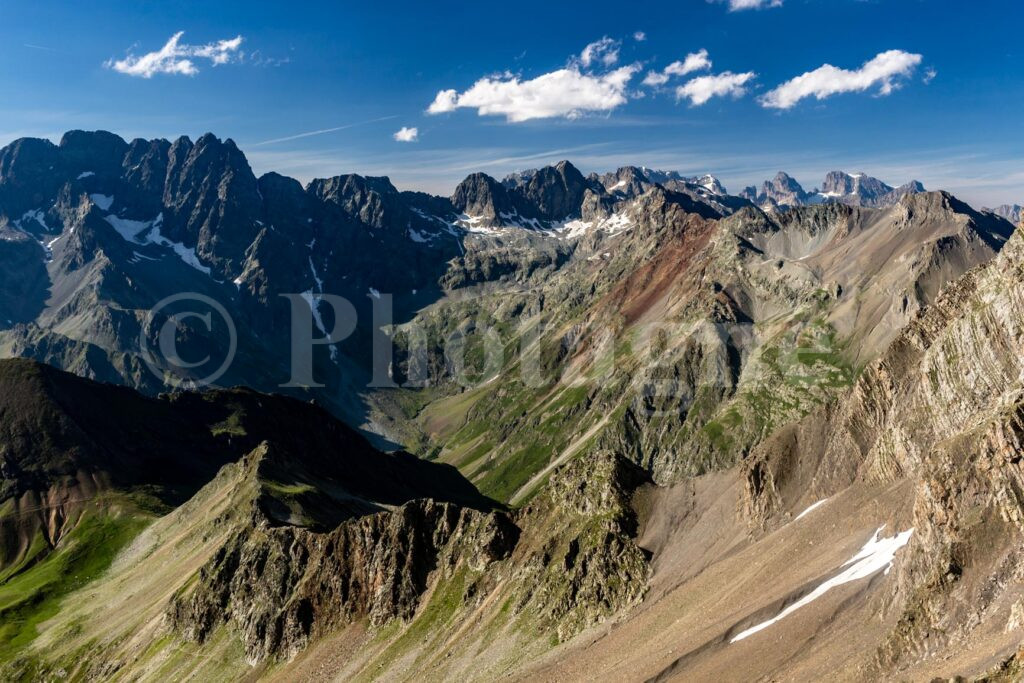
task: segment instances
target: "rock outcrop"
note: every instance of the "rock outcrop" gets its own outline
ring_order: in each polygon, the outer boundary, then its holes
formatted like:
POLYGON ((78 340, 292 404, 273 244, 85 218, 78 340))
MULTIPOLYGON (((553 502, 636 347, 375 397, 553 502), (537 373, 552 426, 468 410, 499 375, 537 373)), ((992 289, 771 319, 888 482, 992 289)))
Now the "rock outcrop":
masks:
POLYGON ((228 623, 240 633, 250 662, 295 655, 313 639, 361 617, 378 626, 392 619, 412 617, 434 571, 449 575, 459 563, 468 563, 481 570, 509 556, 520 530, 502 513, 487 514, 425 499, 407 503, 398 508, 345 522, 333 531, 322 534, 292 527, 274 527, 256 512, 252 528, 246 528, 228 542, 202 570, 195 591, 176 599, 169 610, 170 623, 188 639, 203 642, 218 626, 228 623))
MULTIPOLYGON (((650 482, 647 475, 623 458, 609 454, 592 454, 554 472, 551 487, 528 507, 512 515, 501 511, 485 512, 430 500, 413 500, 399 507, 344 521, 331 531, 317 532, 271 521, 258 498, 252 505, 251 522, 238 530, 200 571, 197 582, 174 599, 167 612, 170 625, 186 639, 202 643, 223 625, 239 633, 250 661, 291 658, 318 637, 359 620, 378 627, 395 620, 412 622, 423 617, 424 599, 457 576, 470 578, 449 609, 470 612, 482 604, 508 604, 511 615, 563 640, 636 604, 645 593, 649 558, 634 542, 638 522, 631 501, 636 489, 650 482)), ((246 458, 247 468, 255 474, 268 451, 262 447, 246 458)))

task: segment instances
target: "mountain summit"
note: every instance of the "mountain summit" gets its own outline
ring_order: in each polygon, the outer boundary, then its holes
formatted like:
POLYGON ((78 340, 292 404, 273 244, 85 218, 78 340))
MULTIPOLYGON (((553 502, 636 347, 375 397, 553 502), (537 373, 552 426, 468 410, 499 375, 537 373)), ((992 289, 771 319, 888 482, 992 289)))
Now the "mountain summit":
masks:
POLYGON ((893 205, 904 195, 925 192, 924 186, 915 180, 896 188, 863 173, 850 174, 842 171, 831 171, 826 176, 820 188, 808 193, 795 179, 781 171, 770 181, 765 181, 759 191, 753 187, 746 188, 740 195, 761 207, 773 210, 819 203, 836 202, 854 206, 881 207, 893 205))

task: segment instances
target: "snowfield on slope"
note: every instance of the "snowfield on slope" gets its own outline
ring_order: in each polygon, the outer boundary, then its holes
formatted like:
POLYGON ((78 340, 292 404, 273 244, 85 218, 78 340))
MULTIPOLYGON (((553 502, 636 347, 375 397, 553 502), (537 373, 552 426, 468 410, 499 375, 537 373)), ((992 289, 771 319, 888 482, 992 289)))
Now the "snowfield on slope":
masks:
POLYGON ((738 642, 776 623, 795 611, 819 598, 833 588, 871 575, 883 569, 888 573, 897 551, 906 545, 913 533, 913 527, 890 538, 878 538, 885 526, 877 529, 872 537, 855 556, 842 565, 847 568, 832 578, 827 580, 805 596, 782 610, 776 617, 758 624, 743 631, 731 639, 730 643, 738 642))

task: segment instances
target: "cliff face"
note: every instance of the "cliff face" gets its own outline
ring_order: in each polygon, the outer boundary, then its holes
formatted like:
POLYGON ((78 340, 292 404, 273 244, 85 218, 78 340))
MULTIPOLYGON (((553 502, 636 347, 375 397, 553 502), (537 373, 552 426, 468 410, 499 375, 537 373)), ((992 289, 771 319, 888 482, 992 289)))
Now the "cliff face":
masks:
MULTIPOLYGON (((260 497, 251 502, 251 523, 240 526, 200 570, 195 585, 178 593, 167 608, 168 624, 187 640, 204 644, 224 625, 240 637, 250 663, 292 658, 316 639, 360 620, 378 628, 394 621, 415 625, 431 618, 432 604, 444 593, 448 608, 465 616, 483 605, 486 622, 524 619, 563 640, 635 603, 645 594, 648 555, 635 545, 636 517, 630 504, 633 491, 649 479, 627 460, 607 454, 586 463, 578 462, 553 474, 551 490, 514 516, 498 511, 486 513, 449 503, 420 499, 389 510, 346 521, 327 533, 276 525, 266 516, 260 497), (501 613, 492 607, 507 605, 501 613)), ((268 453, 263 446, 246 458, 247 467, 255 477, 268 453)), ((482 637, 483 629, 470 629, 465 638, 472 643, 482 637)))
POLYGON ((395 510, 376 514, 344 523, 332 532, 321 534, 291 527, 275 528, 260 520, 253 529, 245 529, 228 542, 201 571, 198 586, 192 594, 178 598, 169 609, 170 622, 188 639, 203 642, 218 626, 228 623, 240 633, 249 661, 256 662, 272 656, 292 656, 305 647, 309 640, 363 617, 378 626, 393 618, 410 619, 428 585, 428 576, 435 570, 449 575, 460 563, 468 563, 481 570, 508 556, 520 532, 505 515, 498 513, 487 514, 424 499, 408 503, 395 510))
POLYGON ((866 369, 846 400, 787 428, 755 450, 746 466, 746 507, 756 526, 775 527, 800 496, 823 498, 857 482, 892 482, 907 478, 914 483, 913 537, 906 556, 897 566, 894 593, 888 605, 901 616, 896 628, 878 650, 877 666, 895 668, 996 631, 1019 629, 1020 583, 1024 570, 1024 398, 1024 237, 1018 231, 994 261, 971 272, 947 288, 929 308, 899 335, 886 353, 866 369))
POLYGON ((637 518, 632 502, 634 491, 651 481, 644 472, 625 458, 605 452, 578 459, 556 470, 545 492, 519 513, 518 522, 524 530, 522 541, 511 559, 512 566, 518 566, 516 611, 532 615, 565 640, 587 627, 638 603, 646 591, 650 556, 636 544, 637 518))

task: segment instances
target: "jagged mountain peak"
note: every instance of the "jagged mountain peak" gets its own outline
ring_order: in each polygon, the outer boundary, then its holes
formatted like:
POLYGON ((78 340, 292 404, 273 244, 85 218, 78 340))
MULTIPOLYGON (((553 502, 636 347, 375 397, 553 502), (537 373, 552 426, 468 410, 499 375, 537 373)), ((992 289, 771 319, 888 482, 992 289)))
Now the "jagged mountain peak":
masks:
POLYGON ((451 197, 451 202, 458 211, 471 216, 482 216, 492 220, 498 219, 502 213, 510 214, 515 211, 515 207, 507 189, 503 184, 491 176, 481 172, 477 172, 469 175, 456 187, 451 197))
POLYGON ((516 188, 527 202, 534 206, 541 217, 548 220, 564 220, 570 217, 579 216, 584 194, 590 185, 577 168, 567 161, 560 161, 557 165, 541 168, 523 184, 516 188))
POLYGON ((76 130, 65 133, 62 137, 58 146, 71 171, 89 171, 97 173, 118 173, 130 145, 118 135, 105 131, 86 131, 76 130))
POLYGON ((360 193, 373 192, 382 195, 397 195, 398 191, 387 176, 364 176, 357 174, 344 174, 328 178, 316 179, 309 182, 306 190, 318 196, 325 196, 334 193, 339 193, 346 196, 360 193))
POLYGON ((993 208, 984 210, 993 213, 1006 219, 1016 225, 1021 224, 1024 219, 1024 207, 1018 204, 1004 204, 993 208))
POLYGON ((865 198, 873 199, 892 192, 894 188, 887 184, 862 172, 852 174, 841 171, 833 171, 826 174, 821 190, 824 195, 842 197, 856 195, 865 198))
POLYGON ((835 202, 868 207, 883 207, 895 204, 902 196, 925 191, 924 185, 917 181, 912 181, 895 188, 863 172, 853 173, 842 171, 831 171, 826 174, 820 190, 806 191, 801 184, 785 172, 779 171, 773 178, 762 183, 760 190, 753 186, 745 188, 739 195, 769 211, 825 202, 835 202))

